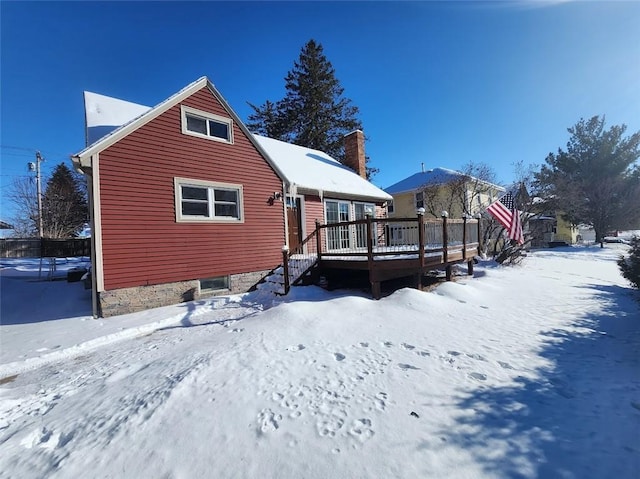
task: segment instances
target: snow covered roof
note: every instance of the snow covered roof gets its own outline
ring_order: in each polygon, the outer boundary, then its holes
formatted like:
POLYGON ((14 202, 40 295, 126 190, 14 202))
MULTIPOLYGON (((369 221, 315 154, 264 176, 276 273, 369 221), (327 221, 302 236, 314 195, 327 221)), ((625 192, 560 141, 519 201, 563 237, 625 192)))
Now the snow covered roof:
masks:
MULTIPOLYGON (((107 148, 157 117, 201 89, 207 87, 229 114, 233 120, 258 149, 261 149, 242 121, 205 75, 152 108, 145 111, 145 106, 108 97, 104 97, 99 104, 100 108, 107 109, 123 107, 125 111, 119 114, 114 113, 87 114, 87 125, 89 125, 89 117, 99 122, 105 118, 122 120, 131 119, 109 132, 71 158, 77 168, 92 167, 92 155, 100 152, 107 148), (132 117, 137 112, 138 116, 132 117)), ((277 166, 265 155, 266 160, 281 178, 284 178, 277 166)), ((85 108, 92 105, 85 103, 85 108)), ((95 127, 108 125, 94 125, 95 127)))
MULTIPOLYGON (((422 172, 417 173, 402 180, 386 188, 385 191, 390 194, 396 194, 414 191, 422 186, 429 185, 445 184, 459 179, 465 176, 462 172, 439 167, 422 172)), ((505 189, 497 185, 491 185, 501 192, 505 189)))
POLYGON ((282 173, 286 182, 299 190, 307 190, 317 193, 321 196, 332 195, 332 196, 384 201, 393 199, 390 195, 363 178, 327 154, 321 151, 296 145, 254 134, 254 137, 282 173))
POLYGON ((72 157, 77 166, 91 166, 91 155, 103 150, 158 116, 202 88, 208 87, 227 110, 237 124, 260 151, 279 176, 292 187, 313 192, 321 196, 329 194, 336 197, 380 201, 392 200, 391 196, 358 175, 352 170, 323 152, 252 134, 206 77, 202 77, 152 108, 134 103, 85 91, 85 112, 89 145, 83 150, 72 157))
POLYGON ((151 107, 146 106, 111 97, 91 92, 84 91, 85 109, 85 116, 87 131, 87 146, 91 145, 107 134, 121 126, 128 123, 149 111, 151 107))

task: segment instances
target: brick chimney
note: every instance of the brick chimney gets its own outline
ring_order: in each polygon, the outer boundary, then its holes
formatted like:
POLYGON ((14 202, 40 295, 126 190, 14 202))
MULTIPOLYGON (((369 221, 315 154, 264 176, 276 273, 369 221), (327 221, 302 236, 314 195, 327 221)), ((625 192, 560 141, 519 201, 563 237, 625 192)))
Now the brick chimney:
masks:
POLYGON ((360 176, 365 179, 367 179, 365 162, 364 135, 361 130, 354 130, 354 131, 344 136, 345 160, 344 164, 352 169, 360 176))

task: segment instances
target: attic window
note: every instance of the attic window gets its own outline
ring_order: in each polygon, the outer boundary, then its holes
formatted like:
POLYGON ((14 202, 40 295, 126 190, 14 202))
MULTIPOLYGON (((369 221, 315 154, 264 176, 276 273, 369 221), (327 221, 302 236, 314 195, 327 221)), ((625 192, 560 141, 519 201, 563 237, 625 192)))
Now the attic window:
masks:
POLYGON ((233 143, 233 123, 231 119, 223 117, 182 105, 181 107, 182 121, 182 133, 189 135, 196 136, 226 143, 233 143))
POLYGON ((423 192, 416 192, 415 195, 415 205, 416 209, 419 208, 423 208, 424 206, 424 197, 423 192))

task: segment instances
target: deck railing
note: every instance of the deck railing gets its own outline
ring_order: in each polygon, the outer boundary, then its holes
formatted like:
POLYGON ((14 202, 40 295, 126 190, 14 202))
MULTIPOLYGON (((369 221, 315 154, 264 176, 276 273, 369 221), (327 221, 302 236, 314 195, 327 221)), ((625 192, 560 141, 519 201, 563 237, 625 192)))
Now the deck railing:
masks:
POLYGON ((478 219, 450 219, 445 216, 438 219, 425 219, 423 215, 412 218, 376 218, 370 217, 353 221, 325 224, 316 223, 316 229, 294 250, 283 250, 283 262, 285 273, 285 294, 288 292, 290 285, 296 283, 319 261, 323 259, 361 261, 368 261, 373 269, 373 262, 388 259, 419 259, 422 265, 447 265, 453 260, 457 261, 466 259, 470 251, 478 251, 480 240, 480 225, 478 219))
POLYGON ((346 222, 318 225, 320 243, 322 247, 318 249, 321 257, 360 256, 365 257, 369 255, 366 237, 371 236, 371 253, 374 257, 401 254, 419 253, 423 248, 425 252, 442 252, 446 249, 453 250, 462 250, 478 246, 479 240, 478 219, 450 219, 446 218, 428 219, 419 216, 415 218, 370 218, 346 222))

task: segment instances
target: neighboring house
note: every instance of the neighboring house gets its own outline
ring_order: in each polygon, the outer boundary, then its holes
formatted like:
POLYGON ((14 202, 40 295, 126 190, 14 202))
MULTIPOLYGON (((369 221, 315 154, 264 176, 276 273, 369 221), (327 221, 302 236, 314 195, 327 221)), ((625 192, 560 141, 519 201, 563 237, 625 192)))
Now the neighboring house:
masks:
POLYGON ((482 211, 506 191, 502 187, 464 174, 460 172, 444 168, 435 168, 414 174, 388 187, 384 190, 393 196, 393 202, 388 204, 388 213, 390 218, 399 218, 414 217, 418 208, 424 208, 426 216, 439 217, 442 211, 447 211, 450 218, 461 218, 464 212, 474 215, 482 211))
POLYGON ((529 231, 532 239, 531 244, 532 247, 545 247, 561 245, 571 245, 580 242, 583 238, 581 237, 579 228, 571 224, 563 218, 562 212, 546 212, 542 214, 532 216, 528 219, 529 231))
POLYGON ((85 94, 88 147, 72 157, 75 167, 87 175, 89 184, 92 240, 92 274, 95 314, 110 316, 188 300, 207 295, 244 292, 260 280, 282 261, 282 246, 299 240, 314 227, 314 220, 329 221, 358 217, 360 210, 382 205, 389 196, 323 153, 252 135, 207 77, 202 77, 153 108, 89 93, 85 94), (306 160, 305 166, 292 163, 306 160))

